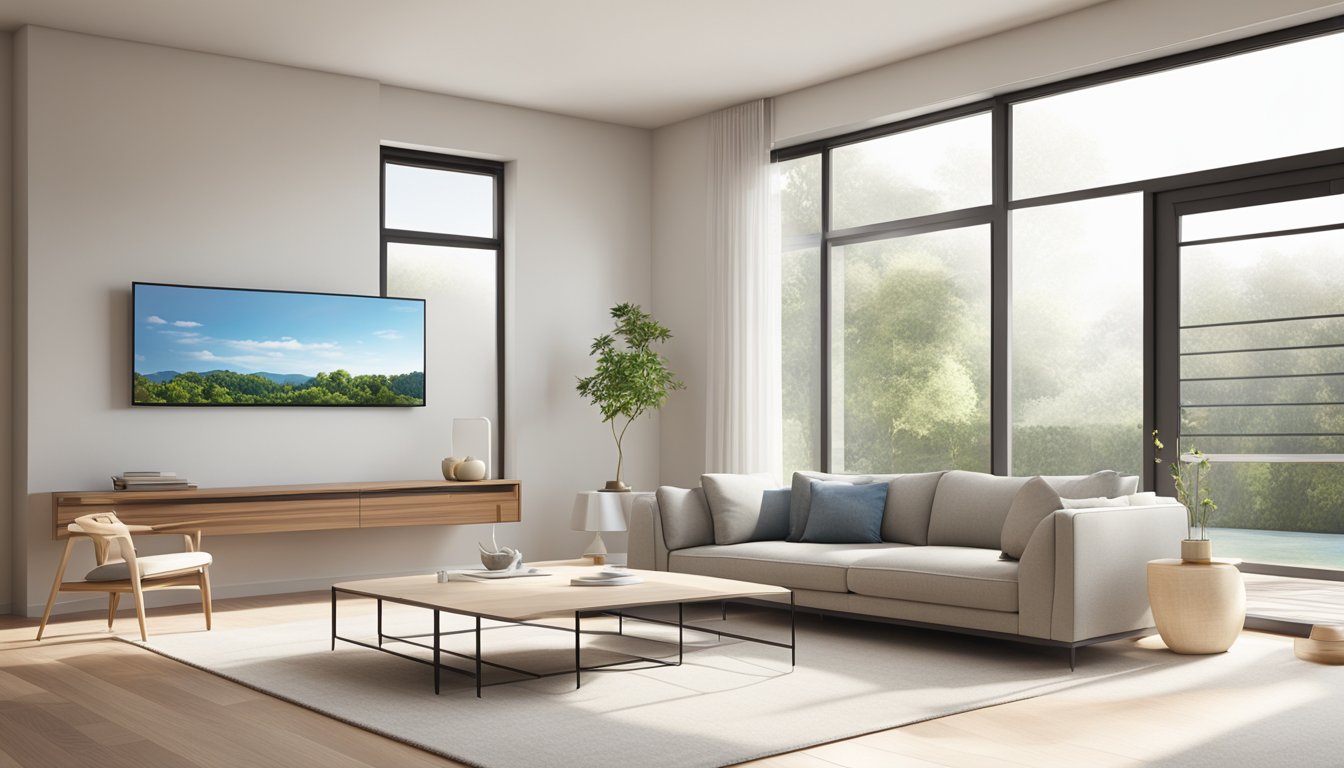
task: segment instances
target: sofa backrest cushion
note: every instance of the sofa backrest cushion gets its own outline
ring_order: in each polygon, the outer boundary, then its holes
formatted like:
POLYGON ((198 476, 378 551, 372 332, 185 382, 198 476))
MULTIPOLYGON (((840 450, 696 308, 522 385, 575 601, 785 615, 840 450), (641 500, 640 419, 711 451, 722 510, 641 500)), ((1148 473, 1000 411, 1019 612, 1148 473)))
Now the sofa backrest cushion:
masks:
POLYGON ((811 505, 811 480, 836 481, 858 484, 880 482, 889 484, 881 528, 881 540, 916 545, 927 545, 930 511, 942 471, 923 473, 895 474, 851 475, 803 471, 794 473, 790 496, 790 516, 789 541, 802 541, 811 505))
POLYGON ((928 545, 977 547, 997 550, 1001 548, 1001 534, 1014 497, 1030 478, 996 476, 983 473, 955 470, 945 473, 940 480, 933 500, 928 537, 928 545))
MULTIPOLYGON (((1014 497, 1030 478, 996 476, 982 473, 954 470, 946 473, 939 482, 933 502, 927 543, 933 545, 962 546, 1001 549, 1004 524, 1014 497)), ((1125 477, 1109 469, 1083 476, 1041 476, 1060 497, 1076 498, 1121 496, 1131 492, 1138 482, 1136 476, 1125 477)))
POLYGON ((881 543, 881 526, 890 484, 877 482, 858 484, 844 482, 812 480, 811 485, 811 504, 802 541, 818 543, 869 544, 881 543))
POLYGON ((1010 559, 1017 560, 1021 558, 1033 533, 1040 522, 1062 507, 1062 501, 1058 493, 1041 477, 1032 477, 1020 488, 1013 498, 1001 531, 1000 546, 1002 555, 1010 559))
POLYGON ((701 488, 688 489, 669 486, 658 487, 655 495, 659 508, 664 541, 668 550, 676 550, 706 545, 715 543, 713 523, 701 488))
POLYGON ((757 527, 764 491, 777 487, 777 483, 767 474, 706 474, 701 476, 701 484, 711 517, 715 544, 734 544, 750 541, 757 527))

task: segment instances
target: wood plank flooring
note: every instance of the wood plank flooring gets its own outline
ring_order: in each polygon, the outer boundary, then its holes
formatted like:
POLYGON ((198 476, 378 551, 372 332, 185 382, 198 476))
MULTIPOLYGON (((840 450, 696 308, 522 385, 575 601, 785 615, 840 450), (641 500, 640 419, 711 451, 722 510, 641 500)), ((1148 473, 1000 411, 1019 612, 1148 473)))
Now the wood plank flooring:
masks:
MULTIPOLYGON (((33 642, 36 620, 0 615, 0 768, 69 766, 227 768, 244 765, 343 768, 374 766, 458 766, 462 765, 342 723, 107 637, 104 613, 56 617, 42 643, 33 642)), ((748 763, 755 768, 866 768, 881 766, 1130 766, 1198 740, 1216 738, 1223 726, 1220 715, 1245 716, 1245 702, 1197 695, 1165 698, 1161 701, 1091 701, 1084 689, 1073 690, 911 725, 748 763)), ((215 601, 216 627, 237 628, 329 615, 329 593, 321 592, 215 601)), ((199 607, 185 606, 150 610, 150 633, 203 631, 199 607)), ((119 629, 133 628, 134 617, 124 612, 118 618, 119 629)), ((1291 648, 1290 638, 1275 638, 1291 648)), ((1140 641, 1160 645, 1157 637, 1140 641)))
POLYGON ((1281 620, 1315 624, 1319 623, 1344 624, 1344 582, 1274 576, 1258 574, 1243 574, 1247 590, 1247 614, 1281 620))

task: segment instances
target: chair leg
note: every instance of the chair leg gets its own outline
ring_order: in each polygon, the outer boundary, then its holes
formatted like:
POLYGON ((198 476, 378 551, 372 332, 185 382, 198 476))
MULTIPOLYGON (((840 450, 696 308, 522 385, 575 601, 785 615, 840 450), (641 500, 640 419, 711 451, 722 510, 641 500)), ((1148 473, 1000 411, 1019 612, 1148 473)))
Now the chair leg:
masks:
POLYGON ((107 618, 108 630, 112 631, 116 611, 118 607, 120 597, 120 593, 116 592, 108 592, 109 601, 108 614, 107 618))
POLYGON ((147 633, 143 592, 140 581, 133 571, 131 580, 134 599, 142 641, 147 641, 147 633))
POLYGON ((200 584, 202 602, 207 632, 212 628, 212 600, 208 572, 208 565, 201 569, 200 584))
POLYGON ((74 536, 67 539, 66 545, 58 567, 49 597, 37 633, 36 640, 41 640, 63 580, 64 572, 67 566, 74 541, 74 536))

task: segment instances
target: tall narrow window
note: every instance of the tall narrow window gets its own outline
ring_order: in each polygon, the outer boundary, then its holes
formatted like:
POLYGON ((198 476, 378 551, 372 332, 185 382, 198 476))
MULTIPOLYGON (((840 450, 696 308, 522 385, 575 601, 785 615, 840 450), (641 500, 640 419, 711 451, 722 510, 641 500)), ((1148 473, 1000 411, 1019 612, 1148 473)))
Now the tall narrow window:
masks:
POLYGON ((387 147, 382 149, 382 275, 384 295, 426 299, 427 365, 445 373, 427 379, 435 390, 433 402, 450 404, 452 417, 488 416, 494 424, 494 475, 501 476, 504 420, 503 385, 503 165, 495 162, 387 147))

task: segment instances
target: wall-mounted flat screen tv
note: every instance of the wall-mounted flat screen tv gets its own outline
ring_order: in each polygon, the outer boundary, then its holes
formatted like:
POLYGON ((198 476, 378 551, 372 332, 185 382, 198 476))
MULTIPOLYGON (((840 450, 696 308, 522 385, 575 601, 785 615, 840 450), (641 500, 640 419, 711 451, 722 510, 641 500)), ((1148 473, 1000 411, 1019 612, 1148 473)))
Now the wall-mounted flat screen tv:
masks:
POLYGON ((417 299, 138 283, 132 283, 133 341, 132 405, 145 406, 425 406, 425 301, 417 299))

